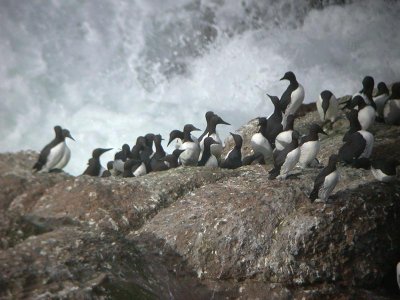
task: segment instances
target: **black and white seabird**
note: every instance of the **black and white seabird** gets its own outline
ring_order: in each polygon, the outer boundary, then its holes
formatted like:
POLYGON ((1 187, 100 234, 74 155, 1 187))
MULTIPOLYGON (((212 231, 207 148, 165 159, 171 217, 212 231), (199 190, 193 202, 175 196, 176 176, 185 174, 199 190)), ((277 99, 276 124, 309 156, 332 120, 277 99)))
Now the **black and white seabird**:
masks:
POLYGON ((271 157, 273 149, 267 138, 268 122, 266 118, 264 117, 259 117, 258 120, 259 131, 252 136, 251 139, 251 146, 255 155, 259 153, 263 155, 265 161, 271 157))
POLYGON ((216 141, 211 137, 206 137, 204 140, 204 149, 202 152, 201 158, 198 163, 198 166, 214 167, 218 167, 218 160, 215 155, 212 154, 211 147, 211 146, 219 143, 216 141))
POLYGON ((282 132, 278 134, 275 140, 275 150, 283 150, 287 144, 288 145, 292 140, 292 133, 294 130, 294 119, 295 121, 294 115, 290 115, 287 117, 287 121, 282 132))
POLYGON ((299 165, 301 168, 305 168, 309 166, 311 162, 315 160, 318 153, 320 149, 320 143, 318 135, 320 133, 327 135, 327 133, 317 124, 313 123, 310 127, 309 134, 301 138, 300 147, 300 152, 299 165))
POLYGON ((243 141, 242 137, 238 134, 230 133, 232 136, 235 143, 235 145, 233 149, 229 151, 225 158, 225 159, 221 164, 221 168, 234 169, 238 168, 242 166, 242 158, 241 149, 243 141))
POLYGON ((328 165, 318 174, 314 182, 314 187, 309 197, 312 203, 316 200, 326 201, 333 190, 337 184, 339 178, 339 174, 336 167, 336 164, 338 160, 338 156, 334 154, 330 156, 328 165))
POLYGON ((361 91, 360 90, 360 95, 362 96, 364 100, 367 105, 371 105, 375 110, 376 108, 376 106, 374 101, 373 100, 374 80, 372 76, 365 76, 362 82, 363 87, 361 91))
POLYGON ((129 158, 132 159, 136 160, 140 160, 141 158, 140 154, 146 147, 146 140, 144 136, 140 136, 138 137, 137 137, 135 145, 132 147, 129 158))
POLYGON ((393 84, 392 88, 392 92, 385 104, 383 111, 384 120, 386 124, 393 125, 400 125, 400 82, 398 82, 393 84))
POLYGON ((332 124, 335 121, 338 113, 338 102, 335 96, 332 92, 328 90, 323 90, 325 91, 321 92, 316 102, 317 110, 319 114, 321 121, 326 122, 330 121, 332 124))
POLYGON ((179 149, 183 142, 184 136, 183 132, 179 130, 171 130, 169 140, 167 146, 169 146, 172 141, 176 140, 175 149, 179 149))
POLYGON ((145 161, 150 160, 154 153, 153 148, 153 144, 155 136, 153 133, 149 133, 144 136, 145 140, 145 145, 144 147, 140 153, 140 157, 142 161, 145 161))
POLYGON ((292 141, 284 149, 280 151, 278 150, 273 152, 274 167, 269 173, 269 179, 286 179, 290 171, 295 167, 299 160, 300 156, 300 150, 298 146, 298 140, 299 136, 297 132, 293 130, 292 135, 292 141))
POLYGON ((305 95, 304 89, 302 85, 298 83, 295 74, 289 70, 280 80, 289 80, 290 84, 282 95, 280 101, 281 109, 284 114, 283 126, 285 126, 286 120, 288 115, 294 115, 299 108, 303 102, 305 95))
POLYGON ((395 160, 391 160, 380 159, 372 161, 371 167, 371 171, 374 176, 378 181, 385 182, 391 182, 396 180, 396 174, 397 176, 396 169, 398 165, 399 167, 399 161, 395 160))
POLYGON ((200 147, 198 143, 198 142, 193 140, 191 134, 192 131, 197 131, 201 130, 195 127, 191 124, 186 124, 183 131, 184 133, 184 137, 183 142, 180 148, 181 150, 185 150, 179 157, 180 161, 183 166, 197 166, 198 161, 200 153, 200 147))
POLYGON ((277 135, 282 132, 283 128, 282 122, 283 120, 283 114, 281 110, 279 98, 276 96, 274 96, 267 94, 274 106, 274 112, 267 118, 268 128, 266 134, 266 136, 269 142, 273 149, 275 146, 275 140, 277 135))
MULTIPOLYGON (((64 130, 59 126, 54 126, 55 135, 56 135, 54 139, 41 150, 38 160, 33 167, 34 171, 48 172, 55 168, 62 169, 69 162, 70 154, 66 153, 67 146, 65 142, 65 138, 70 138, 74 140, 70 135, 68 130, 64 130)), ((70 150, 68 148, 67 152, 70 150)))
POLYGON ((83 175, 85 175, 101 177, 106 169, 101 165, 100 158, 101 155, 106 152, 112 150, 112 148, 106 148, 108 149, 100 148, 95 148, 92 153, 92 157, 88 162, 88 166, 84 172, 83 171, 83 175))
POLYGON ((200 136, 198 139, 198 140, 200 143, 203 139, 204 138, 208 135, 209 124, 211 119, 215 114, 213 111, 207 111, 205 115, 206 123, 206 127, 204 131, 200 136))
POLYGON ((66 138, 69 138, 75 141, 72 137, 68 129, 63 129, 62 131, 64 139, 65 147, 64 153, 61 159, 57 165, 51 170, 62 170, 68 163, 70 159, 71 155, 71 151, 66 143, 66 138))
MULTIPOLYGON (((226 125, 230 125, 230 124, 226 122, 219 116, 215 114, 209 119, 207 126, 207 133, 205 137, 211 137, 216 143, 211 144, 211 153, 216 157, 218 161, 220 161, 221 155, 223 148, 223 144, 221 139, 216 129, 217 125, 222 124, 226 125)), ((204 151, 204 144, 205 138, 198 140, 200 144, 201 152, 200 156, 202 156, 202 151, 204 151)))
POLYGON ((352 111, 346 113, 346 116, 349 121, 350 126, 348 131, 345 134, 342 140, 342 141, 346 142, 350 137, 352 134, 362 129, 358 119, 358 111, 354 109, 350 110, 352 111))
POLYGON ((161 164, 156 168, 156 172, 158 170, 165 170, 165 168, 169 169, 176 168, 179 166, 179 162, 178 160, 181 153, 185 151, 186 150, 175 149, 172 154, 167 155, 160 160, 163 164, 165 166, 162 166, 161 164))
POLYGON ((128 159, 124 164, 124 170, 123 174, 122 174, 124 178, 135 177, 144 175, 146 172, 143 174, 138 170, 142 165, 144 163, 139 160, 133 159, 128 159), (137 176, 133 173, 136 171, 137 176))
POLYGON ((356 95, 352 100, 352 104, 349 108, 355 108, 353 107, 358 106, 358 119, 361 126, 362 130, 367 130, 374 124, 375 118, 375 110, 371 105, 367 105, 364 98, 359 95, 356 95))
POLYGON ((348 137, 344 145, 341 146, 338 153, 340 160, 348 164, 354 164, 355 161, 362 158, 369 158, 372 152, 374 141, 374 137, 369 131, 359 130, 348 137))
POLYGON ((113 169, 118 173, 123 173, 124 169, 124 164, 131 154, 130 147, 128 144, 124 144, 122 147, 121 151, 117 152, 114 156, 113 169))
POLYGON ((162 140, 163 140, 161 136, 161 135, 158 134, 154 136, 154 143, 156 151, 154 153, 152 157, 150 162, 151 170, 154 171, 160 171, 164 170, 163 164, 164 165, 165 165, 163 161, 160 160, 166 156, 166 153, 163 148, 161 144, 162 140))
POLYGON ((373 100, 376 105, 376 120, 380 122, 384 122, 383 111, 384 107, 387 100, 388 100, 389 96, 390 93, 388 88, 384 82, 379 82, 377 86, 377 90, 378 89, 376 94, 373 98, 373 100))

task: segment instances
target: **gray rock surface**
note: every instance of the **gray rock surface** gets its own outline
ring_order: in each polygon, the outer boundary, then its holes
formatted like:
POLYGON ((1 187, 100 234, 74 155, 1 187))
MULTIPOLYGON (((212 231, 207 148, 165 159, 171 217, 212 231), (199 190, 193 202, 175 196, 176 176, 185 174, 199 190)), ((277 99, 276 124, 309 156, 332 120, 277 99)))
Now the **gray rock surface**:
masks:
MULTIPOLYGON (((398 299, 400 295, 396 286, 395 268, 400 256, 400 185, 398 181, 389 185, 375 181, 370 171, 339 166, 341 178, 328 203, 311 203, 307 198, 319 169, 298 170, 286 181, 269 181, 266 176, 271 164, 248 166, 233 170, 198 168, 183 168, 151 174, 138 178, 93 178, 84 176, 74 177, 64 173, 54 174, 32 174, 30 170, 38 153, 24 152, 0 154, 0 299, 30 298, 37 299, 65 298, 208 299, 398 299)), ((374 157, 381 155, 392 157, 400 155, 399 138, 400 128, 376 124, 372 130, 375 136, 374 157)), ((318 157, 321 163, 326 164, 328 157, 340 148, 342 135, 346 131, 347 121, 341 118, 330 131, 330 135, 322 140, 321 152, 318 157)), ((294 123, 301 133, 306 133, 309 121, 318 121, 317 112, 311 111, 294 123)), ((247 139, 256 129, 251 123, 239 130, 247 139)), ((225 151, 231 146, 228 139, 225 151)))

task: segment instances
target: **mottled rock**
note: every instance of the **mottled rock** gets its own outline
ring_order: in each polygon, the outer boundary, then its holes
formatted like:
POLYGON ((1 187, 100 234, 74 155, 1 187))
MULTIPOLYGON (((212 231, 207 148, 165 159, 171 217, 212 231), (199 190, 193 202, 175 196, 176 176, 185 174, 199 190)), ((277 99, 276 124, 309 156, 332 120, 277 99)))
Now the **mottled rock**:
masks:
MULTIPOLYGON (((38 153, 25 152, 0 154, 0 298, 33 298, 38 299, 63 298, 216 299, 395 299, 399 297, 395 274, 396 265, 400 258, 400 185, 398 181, 392 184, 376 183, 370 171, 338 166, 341 178, 328 203, 310 203, 308 196, 319 169, 295 170, 287 181, 267 180, 267 172, 272 164, 248 166, 233 170, 198 168, 182 168, 148 175, 138 178, 96 178, 84 176, 74 177, 64 173, 50 174, 32 174, 31 169, 38 153)), ((377 123, 372 130, 375 136, 374 158, 381 155, 392 157, 400 155, 400 148, 397 144, 400 128, 377 123)), ((341 116, 321 142, 320 163, 326 164, 329 156, 338 150, 348 122, 341 116)), ((305 113, 294 125, 302 133, 307 132, 307 123, 320 121, 315 110, 305 113)), ((256 123, 251 122, 239 130, 244 136, 244 153, 249 153, 248 143, 256 123)))

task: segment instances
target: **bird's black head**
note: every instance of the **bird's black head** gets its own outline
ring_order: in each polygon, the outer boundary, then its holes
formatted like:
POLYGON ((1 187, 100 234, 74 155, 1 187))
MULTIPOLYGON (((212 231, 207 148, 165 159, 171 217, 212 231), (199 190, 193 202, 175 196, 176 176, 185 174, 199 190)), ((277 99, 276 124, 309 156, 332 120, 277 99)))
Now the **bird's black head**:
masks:
POLYGON ((63 137, 63 134, 62 127, 58 125, 54 127, 54 131, 56 135, 56 137, 61 138, 63 137))
POLYGON ((371 91, 371 93, 374 87, 374 81, 373 77, 369 76, 365 76, 362 82, 363 88, 361 92, 367 93, 365 92, 371 91))
POLYGON ((351 101, 349 107, 351 109, 355 107, 355 106, 362 107, 366 105, 364 98, 360 95, 356 95, 351 101))
POLYGON ((377 88, 378 90, 376 95, 374 96, 379 96, 385 94, 389 94, 389 90, 386 84, 384 83, 386 82, 379 82, 377 86, 377 88))
POLYGON ((320 133, 323 134, 328 135, 321 127, 321 126, 315 123, 313 123, 312 125, 311 123, 310 130, 309 128, 310 132, 320 133))
POLYGON ((296 78, 295 74, 291 71, 286 72, 285 75, 279 80, 289 80, 292 84, 292 82, 296 82, 296 78))
POLYGON ((230 133, 232 136, 234 140, 235 144, 236 147, 241 148, 242 146, 243 141, 242 137, 238 134, 235 134, 231 132, 230 133))
POLYGON ((186 150, 179 149, 175 149, 172 153, 172 155, 176 157, 176 158, 180 158, 178 157, 186 150))
POLYGON ((397 82, 392 85, 392 92, 390 96, 390 99, 400 99, 400 82, 397 82))
POLYGON ((189 133, 193 131, 200 131, 200 129, 196 128, 194 125, 190 124, 186 124, 184 127, 184 132, 188 132, 189 133))
POLYGON ((113 161, 109 161, 108 163, 107 161, 107 170, 112 170, 113 168, 114 161, 113 163, 113 161))
POLYGON ((110 150, 112 150, 112 148, 97 148, 93 150, 92 154, 92 158, 98 158, 104 153, 110 150))
POLYGON ((204 147, 207 148, 211 146, 213 144, 220 144, 211 137, 206 137, 204 141, 204 147))
POLYGON ((129 151, 130 150, 130 146, 127 144, 123 144, 122 149, 123 152, 129 151))
POLYGON ((206 121, 209 122, 209 121, 211 118, 211 117, 215 115, 213 111, 207 111, 205 115, 206 121))
POLYGON ((155 135, 154 136, 154 141, 157 145, 157 143, 160 144, 161 144, 162 139, 163 140, 161 135, 159 134, 155 135))
POLYGON ((149 133, 145 135, 146 144, 149 146, 151 146, 154 140, 155 135, 153 133, 149 133))
POLYGON ((179 130, 173 130, 170 132, 169 139, 167 146, 169 146, 170 143, 174 140, 178 138, 182 140, 183 140, 184 136, 183 132, 179 130))
POLYGON ((280 107, 280 101, 278 97, 276 96, 271 95, 267 94, 267 95, 270 99, 274 105, 276 107, 280 107))
POLYGON ((69 138, 75 141, 74 139, 71 135, 68 129, 63 129, 62 131, 64 139, 65 138, 69 138))

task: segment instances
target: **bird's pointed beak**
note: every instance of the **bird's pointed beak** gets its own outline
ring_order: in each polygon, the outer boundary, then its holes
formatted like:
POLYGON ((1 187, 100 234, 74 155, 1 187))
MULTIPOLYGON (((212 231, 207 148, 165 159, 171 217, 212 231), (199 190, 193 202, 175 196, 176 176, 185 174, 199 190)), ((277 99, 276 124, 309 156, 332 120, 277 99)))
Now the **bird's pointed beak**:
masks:
POLYGON ((74 141, 76 140, 70 135, 72 134, 68 134, 67 137, 74 141))
POLYGON ((168 147, 172 141, 172 139, 170 138, 167 144, 168 147))
POLYGON ((102 154, 113 149, 114 148, 105 148, 101 149, 101 152, 102 154))
POLYGON ((285 77, 285 76, 281 78, 280 81, 287 79, 285 77))
POLYGON ((194 127, 192 131, 201 131, 201 129, 197 129, 199 128, 194 127))
POLYGON ((228 123, 220 118, 220 119, 218 123, 219 124, 231 125, 232 124, 228 123))

